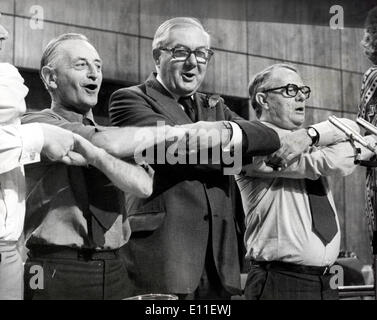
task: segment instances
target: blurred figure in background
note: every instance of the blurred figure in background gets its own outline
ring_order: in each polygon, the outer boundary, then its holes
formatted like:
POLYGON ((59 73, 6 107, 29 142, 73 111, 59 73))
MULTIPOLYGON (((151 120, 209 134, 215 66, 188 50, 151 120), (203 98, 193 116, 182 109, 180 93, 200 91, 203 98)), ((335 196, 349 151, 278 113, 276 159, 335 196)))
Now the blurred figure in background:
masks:
MULTIPOLYGON (((369 59, 374 65, 365 72, 363 79, 360 96, 360 101, 358 109, 358 117, 362 118, 376 126, 377 124, 377 7, 374 7, 368 14, 365 23, 365 33, 361 43, 364 48, 364 52, 369 59)), ((365 201, 366 203, 365 212, 368 223, 368 227, 371 241, 372 241, 377 209, 377 169, 372 167, 368 167, 366 177, 366 196, 365 201)))

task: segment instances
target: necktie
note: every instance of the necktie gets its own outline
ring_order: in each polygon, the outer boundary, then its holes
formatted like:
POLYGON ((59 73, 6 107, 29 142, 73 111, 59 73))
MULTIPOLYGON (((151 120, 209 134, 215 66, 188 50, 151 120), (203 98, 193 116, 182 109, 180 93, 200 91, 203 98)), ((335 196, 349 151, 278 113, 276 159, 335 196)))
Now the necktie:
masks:
POLYGON ((181 97, 177 102, 183 106, 186 113, 193 122, 196 122, 196 114, 195 110, 194 103, 191 98, 192 97, 181 97))
MULTIPOLYGON (((87 187, 88 209, 89 213, 86 217, 88 222, 88 228, 89 234, 92 238, 93 242, 96 247, 100 246, 101 248, 105 243, 105 233, 111 228, 121 211, 118 191, 108 178, 100 171, 96 168, 90 166, 86 168, 82 168, 85 181, 87 187)), ((96 126, 91 119, 83 117, 83 124, 92 126, 96 126)))
POLYGON ((305 179, 306 187, 309 198, 309 201, 312 218, 312 231, 318 236, 325 246, 333 239, 337 232, 337 226, 334 212, 332 208, 328 199, 326 190, 325 186, 321 177, 320 179, 314 180, 305 179))

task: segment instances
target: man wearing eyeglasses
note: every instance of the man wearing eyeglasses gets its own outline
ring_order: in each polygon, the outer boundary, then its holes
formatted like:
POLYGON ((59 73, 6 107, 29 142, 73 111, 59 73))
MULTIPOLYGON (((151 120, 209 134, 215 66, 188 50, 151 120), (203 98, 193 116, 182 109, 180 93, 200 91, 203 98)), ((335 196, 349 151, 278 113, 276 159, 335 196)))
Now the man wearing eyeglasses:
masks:
MULTIPOLYGON (((127 195, 126 201, 127 211, 133 233, 124 251, 128 272, 136 287, 135 294, 150 293, 173 293, 184 299, 227 299, 233 294, 240 294, 240 273, 236 227, 231 198, 229 177, 223 175, 220 166, 206 165, 182 164, 170 165, 165 163, 155 165, 154 193, 146 201, 127 195)), ((153 56, 157 73, 151 75, 146 82, 138 86, 122 89, 113 94, 110 101, 110 117, 113 125, 122 126, 151 126, 160 121, 170 125, 180 125, 191 124, 201 127, 225 132, 225 140, 237 140, 242 146, 243 157, 250 162, 253 154, 268 154, 278 148, 280 144, 275 133, 261 123, 245 121, 227 108, 220 97, 201 94, 196 92, 204 79, 209 61, 214 52, 210 48, 210 37, 198 20, 191 18, 175 18, 164 22, 157 30, 152 44, 153 56)))
MULTIPOLYGON (((306 138, 309 148, 299 156, 293 159, 283 168, 275 166, 273 158, 255 157, 253 163, 243 168, 242 174, 235 177, 241 192, 246 219, 245 243, 247 251, 246 258, 252 263, 245 289, 246 299, 337 299, 337 287, 331 287, 330 279, 333 275, 330 269, 339 254, 340 237, 339 224, 333 199, 326 176, 333 175, 347 175, 353 172, 355 166, 354 162, 355 148, 361 148, 361 158, 368 159, 372 153, 359 145, 352 146, 350 142, 345 141, 345 136, 327 121, 308 128, 306 138)), ((296 69, 290 65, 276 64, 258 73, 250 83, 249 90, 251 101, 259 119, 265 124, 277 131, 281 138, 291 132, 299 130, 304 123, 306 102, 311 92, 310 88, 304 84, 296 69)), ((352 121, 348 120, 347 124, 357 129, 357 125, 352 121)), ((376 143, 376 137, 369 136, 370 142, 376 143)))

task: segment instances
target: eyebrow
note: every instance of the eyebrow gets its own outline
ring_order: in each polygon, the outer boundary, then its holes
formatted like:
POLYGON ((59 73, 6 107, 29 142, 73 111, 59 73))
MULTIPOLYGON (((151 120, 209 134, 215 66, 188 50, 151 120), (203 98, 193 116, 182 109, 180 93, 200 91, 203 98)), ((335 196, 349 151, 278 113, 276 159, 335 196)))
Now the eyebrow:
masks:
MULTIPOLYGON (((177 44, 173 47, 182 47, 187 48, 191 50, 188 46, 178 43, 179 44, 177 44)), ((197 47, 193 50, 201 49, 205 49, 208 47, 204 46, 200 46, 198 47, 197 47)))
MULTIPOLYGON (((75 62, 81 60, 88 61, 88 59, 83 57, 76 57, 78 58, 74 59, 75 62)), ((102 60, 100 59, 96 59, 93 61, 101 63, 102 65, 102 60)))

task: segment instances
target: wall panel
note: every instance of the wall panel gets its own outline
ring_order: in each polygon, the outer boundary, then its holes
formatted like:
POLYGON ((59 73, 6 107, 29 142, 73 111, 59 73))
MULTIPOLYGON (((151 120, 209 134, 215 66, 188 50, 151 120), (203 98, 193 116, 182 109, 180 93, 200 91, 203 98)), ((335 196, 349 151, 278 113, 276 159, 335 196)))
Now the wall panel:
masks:
POLYGON ((59 24, 45 23, 46 27, 42 30, 34 30, 29 27, 29 19, 16 18, 16 42, 15 57, 16 65, 22 67, 27 68, 38 69, 43 49, 51 39, 65 32, 77 32, 86 35, 98 51, 104 62, 104 78, 137 82, 138 80, 138 39, 136 38, 107 32, 95 31, 83 28, 72 27, 59 24))
MULTIPOLYGON (((13 14, 14 12, 14 0, 0 0, 0 13, 5 14, 13 14)), ((1 20, 2 21, 0 17, 0 24, 1 22, 2 24, 1 20)))
POLYGON ((360 90, 362 82, 362 74, 346 72, 342 72, 343 100, 343 110, 347 112, 356 113, 359 103, 360 90))
POLYGON ((139 31, 138 29, 139 21, 138 1, 132 0, 78 0, 53 1, 49 0, 16 0, 16 11, 17 15, 26 16, 31 16, 30 9, 33 5, 37 5, 43 8, 44 17, 46 20, 69 24, 89 27, 99 29, 111 30, 126 33, 130 33, 137 36, 139 31))
POLYGON ((239 54, 217 51, 216 54, 210 62, 208 66, 206 78, 201 88, 204 91, 211 92, 233 96, 244 97, 248 97, 247 88, 247 73, 244 71, 247 70, 247 56, 239 54))
POLYGON ((341 39, 342 49, 341 53, 342 59, 342 67, 344 70, 357 72, 364 73, 368 69, 371 64, 368 60, 363 53, 363 49, 360 43, 363 37, 364 29, 358 28, 346 28, 341 31, 341 39))
POLYGON ((246 15, 246 0, 237 0, 235 1, 221 0, 199 1, 169 0, 141 0, 140 35, 153 38, 155 31, 162 22, 170 18, 178 16, 190 16, 198 18, 209 32, 212 38, 212 47, 242 52, 246 52, 247 48, 247 39, 246 34, 247 30, 246 15))
POLYGON ((353 251, 364 261, 368 263, 372 263, 371 251, 369 241, 369 235, 367 231, 367 224, 364 215, 364 204, 365 168, 359 167, 355 173, 345 179, 345 194, 346 192, 345 204, 346 228, 344 236, 346 240, 347 250, 353 251))
POLYGON ((282 60, 286 60, 335 68, 340 68, 340 57, 339 52, 340 48, 339 35, 339 31, 334 31, 327 27, 319 26, 291 24, 286 24, 270 22, 262 22, 248 21, 248 53, 250 54, 282 60))

